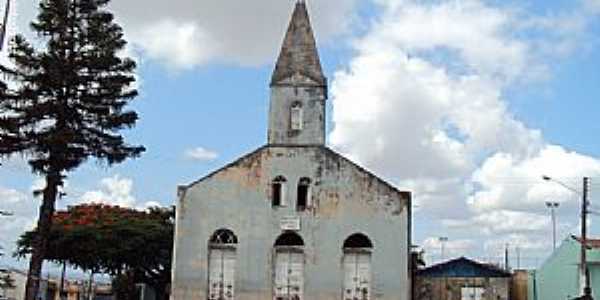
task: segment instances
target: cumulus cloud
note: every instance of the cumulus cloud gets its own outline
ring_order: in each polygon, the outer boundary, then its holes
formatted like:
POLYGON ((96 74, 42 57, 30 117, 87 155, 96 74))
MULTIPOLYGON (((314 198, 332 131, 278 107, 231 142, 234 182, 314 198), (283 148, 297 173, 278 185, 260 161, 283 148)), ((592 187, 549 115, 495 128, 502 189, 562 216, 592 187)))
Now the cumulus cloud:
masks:
POLYGON ((450 239, 443 241, 438 237, 429 237, 423 240, 422 245, 423 249, 425 249, 426 259, 427 264, 444 259, 454 258, 460 256, 465 256, 465 253, 468 253, 476 249, 478 243, 474 240, 468 239, 450 239), (444 252, 442 255, 442 248, 444 252))
POLYGON ((600 175, 600 160, 573 152, 556 145, 547 145, 536 155, 524 160, 515 159, 512 155, 505 153, 499 153, 488 158, 479 169, 474 172, 472 179, 475 184, 479 186, 478 190, 474 192, 468 200, 471 207, 478 212, 487 212, 502 209, 519 209, 527 211, 539 210, 544 201, 552 200, 562 202, 561 206, 570 206, 575 210, 579 202, 578 195, 558 184, 540 180, 542 176, 559 176, 555 179, 565 181, 576 189, 580 189, 582 174, 593 177, 600 175))
POLYGON ((529 233, 538 233, 550 227, 550 221, 546 216, 542 216, 538 214, 507 210, 496 210, 475 215, 472 219, 462 220, 445 220, 444 225, 451 227, 458 227, 464 230, 476 227, 478 232, 489 236, 516 232, 529 233))
MULTIPOLYGON (((139 9, 139 3, 132 1, 113 1, 112 5, 117 12, 117 16, 123 23, 131 40, 151 57, 176 67, 188 68, 212 61, 245 65, 255 65, 270 62, 277 52, 291 12, 294 1, 265 0, 261 1, 238 1, 234 0, 210 1, 177 0, 168 2, 156 0, 144 1, 144 9, 139 9)), ((352 13, 356 0, 329 1, 320 0, 309 2, 314 25, 319 36, 322 40, 345 31, 352 20, 352 13)))
MULTIPOLYGON (((551 199, 565 203, 560 209, 574 216, 576 202, 571 192, 541 180, 543 174, 568 178, 599 175, 600 160, 571 151, 546 141, 539 130, 529 128, 512 114, 504 95, 507 88, 534 80, 544 80, 551 69, 549 58, 556 59, 576 49, 577 39, 586 29, 587 20, 577 21, 577 17, 586 16, 579 7, 571 14, 532 16, 518 10, 494 5, 480 0, 454 1, 431 1, 394 0, 378 1, 383 13, 366 34, 354 42, 356 53, 349 65, 335 74, 332 88, 334 128, 330 136, 332 146, 414 192, 418 213, 429 215, 431 220, 442 220, 440 226, 446 230, 470 235, 484 251, 500 242, 523 243, 526 249, 541 250, 546 243, 532 237, 551 227, 544 206, 544 201, 551 199), (550 51, 546 45, 564 45, 560 51, 550 51)), ((424 240, 432 248, 434 240, 424 240)))
MULTIPOLYGON (((132 179, 123 177, 119 175, 114 175, 114 176, 101 179, 97 189, 90 190, 85 192, 69 204, 76 204, 91 203, 113 205, 124 207, 134 208, 142 210, 152 207, 164 206, 156 201, 143 201, 137 198, 134 194, 134 182, 132 179)), ((68 188, 66 193, 69 193, 68 188)))
POLYGON ((425 5, 410 1, 388 1, 383 4, 386 11, 381 19, 365 37, 356 42, 358 54, 351 62, 349 68, 336 73, 332 89, 334 106, 333 119, 335 126, 330 138, 333 145, 350 154, 355 158, 401 180, 428 179, 446 180, 469 174, 476 165, 480 155, 498 151, 505 151, 520 157, 536 152, 542 144, 540 132, 528 129, 511 115, 501 97, 505 78, 514 78, 524 69, 520 67, 527 59, 527 43, 507 35, 511 19, 500 9, 488 7, 477 1, 456 2, 444 2, 438 5, 425 5), (471 49, 480 47, 478 41, 468 41, 469 36, 486 38, 480 43, 489 43, 484 54, 471 49), (428 54, 447 51, 451 57, 438 61, 428 54), (467 63, 468 69, 453 70, 453 63, 467 63), (426 35, 420 39, 415 36, 417 29, 426 35), (429 32, 435 33, 430 42, 421 42, 429 39, 429 32), (494 74, 502 74, 500 80, 494 74), (358 138, 370 135, 370 139, 358 138))
POLYGON ((78 201, 81 203, 98 203, 122 206, 125 207, 135 207, 137 200, 132 194, 133 190, 133 180, 126 178, 116 175, 115 176, 102 179, 100 182, 100 189, 85 192, 78 201))
MULTIPOLYGON (((190 69, 210 62, 252 66, 271 62, 279 47, 295 1, 264 0, 260 1, 243 1, 233 0, 211 1, 177 0, 169 1, 151 0, 145 1, 142 8, 137 1, 125 0, 115 1, 110 4, 118 20, 124 27, 127 39, 131 42, 134 48, 141 50, 142 55, 162 63, 172 69, 190 69)), ((345 33, 355 17, 353 13, 357 0, 342 0, 338 1, 318 0, 309 2, 312 19, 318 39, 323 42, 334 36, 345 33)), ((37 0, 20 0, 16 10, 19 17, 15 23, 20 32, 27 31, 29 23, 37 12, 37 0)))
POLYGON ((192 160, 203 161, 212 161, 218 158, 219 154, 215 151, 209 150, 203 147, 195 147, 197 148, 190 149, 185 152, 185 157, 192 160))

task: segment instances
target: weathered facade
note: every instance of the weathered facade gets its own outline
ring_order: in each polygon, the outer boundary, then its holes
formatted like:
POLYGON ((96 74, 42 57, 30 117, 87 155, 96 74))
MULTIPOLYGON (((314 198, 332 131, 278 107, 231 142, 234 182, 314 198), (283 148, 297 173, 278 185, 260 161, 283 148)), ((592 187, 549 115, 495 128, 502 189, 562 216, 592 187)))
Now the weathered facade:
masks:
POLYGON ((402 192, 325 146, 325 106, 327 98, 327 82, 322 71, 305 3, 300 0, 296 5, 271 82, 271 98, 269 121, 268 144, 198 181, 180 188, 177 213, 172 292, 172 299, 219 299, 327 300, 381 299, 408 300, 410 293, 409 259, 410 231, 410 193, 402 192))
POLYGON ((416 300, 509 300, 512 281, 511 274, 503 270, 467 259, 463 257, 429 267, 418 271, 415 280, 415 290, 416 300))

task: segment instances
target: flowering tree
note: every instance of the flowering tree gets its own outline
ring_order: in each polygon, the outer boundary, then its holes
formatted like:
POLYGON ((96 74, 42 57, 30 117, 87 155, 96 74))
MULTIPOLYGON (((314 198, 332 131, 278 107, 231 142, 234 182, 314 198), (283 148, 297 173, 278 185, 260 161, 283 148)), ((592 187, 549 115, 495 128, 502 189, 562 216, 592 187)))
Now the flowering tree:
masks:
MULTIPOLYGON (((57 211, 53 216, 46 259, 66 263, 80 269, 94 273, 105 273, 113 276, 116 289, 123 294, 118 299, 130 299, 134 283, 143 282, 153 287, 161 297, 166 298, 170 275, 170 271, 173 243, 174 209, 154 208, 145 211, 106 205, 92 204, 69 207, 66 211, 57 211)), ((33 230, 23 234, 18 242, 17 256, 31 254, 37 231, 33 230)))

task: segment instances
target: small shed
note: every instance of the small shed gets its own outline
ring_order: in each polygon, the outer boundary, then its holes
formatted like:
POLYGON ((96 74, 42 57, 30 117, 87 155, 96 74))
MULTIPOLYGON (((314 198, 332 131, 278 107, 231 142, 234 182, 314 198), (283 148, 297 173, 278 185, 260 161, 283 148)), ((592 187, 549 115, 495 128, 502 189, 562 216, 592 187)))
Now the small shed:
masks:
POLYGON ((418 271, 416 275, 415 292, 416 300, 508 300, 510 295, 511 277, 510 273, 495 266, 481 263, 475 261, 464 257, 461 257, 425 268, 418 271))

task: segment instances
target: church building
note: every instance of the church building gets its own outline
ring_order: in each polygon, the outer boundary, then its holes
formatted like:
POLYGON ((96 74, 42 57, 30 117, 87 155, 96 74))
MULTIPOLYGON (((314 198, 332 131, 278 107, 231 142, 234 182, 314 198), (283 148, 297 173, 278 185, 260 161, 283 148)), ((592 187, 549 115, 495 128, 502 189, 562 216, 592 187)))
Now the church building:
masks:
POLYGON ((267 144, 196 182, 180 187, 178 192, 172 289, 172 300, 376 300, 408 300, 410 294, 411 194, 396 188, 326 146, 326 122, 327 80, 323 73, 305 2, 300 0, 296 4, 270 84, 271 93, 267 144))

